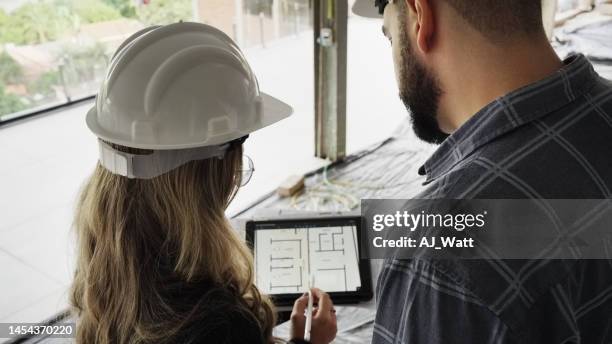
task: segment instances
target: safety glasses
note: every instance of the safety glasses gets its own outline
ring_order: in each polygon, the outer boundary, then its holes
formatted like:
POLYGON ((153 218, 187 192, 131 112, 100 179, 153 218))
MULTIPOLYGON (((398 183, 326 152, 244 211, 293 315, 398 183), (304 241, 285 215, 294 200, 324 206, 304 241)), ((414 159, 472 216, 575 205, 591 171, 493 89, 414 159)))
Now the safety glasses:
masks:
POLYGON ((243 154, 242 163, 242 169, 240 170, 241 176, 241 181, 240 186, 242 187, 246 185, 250 180, 252 176, 255 169, 254 168, 254 164, 252 160, 249 156, 243 154))

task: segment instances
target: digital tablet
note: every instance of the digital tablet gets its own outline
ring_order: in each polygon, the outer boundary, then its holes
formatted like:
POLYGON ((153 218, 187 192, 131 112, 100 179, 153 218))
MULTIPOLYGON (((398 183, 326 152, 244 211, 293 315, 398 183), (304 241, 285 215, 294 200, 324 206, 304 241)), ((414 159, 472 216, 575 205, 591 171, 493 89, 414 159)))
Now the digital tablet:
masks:
POLYGON ((255 282, 261 292, 271 296, 278 306, 290 305, 308 289, 312 275, 314 278, 314 286, 327 292, 335 303, 354 303, 372 299, 372 292, 369 261, 359 258, 361 217, 335 217, 331 218, 312 218, 254 221, 246 222, 246 238, 253 250, 255 266, 255 282))

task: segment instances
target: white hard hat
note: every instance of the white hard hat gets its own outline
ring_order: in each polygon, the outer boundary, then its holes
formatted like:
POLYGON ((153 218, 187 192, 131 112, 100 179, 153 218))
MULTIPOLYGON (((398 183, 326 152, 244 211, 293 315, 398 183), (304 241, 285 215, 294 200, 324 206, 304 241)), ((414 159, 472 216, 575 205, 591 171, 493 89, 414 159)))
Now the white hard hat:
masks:
POLYGON ((96 99, 96 104, 87 114, 86 121, 89 128, 100 140, 100 162, 111 172, 134 178, 152 178, 190 161, 223 155, 229 143, 289 116, 292 112, 291 107, 281 101, 259 91, 257 80, 237 45, 224 33, 208 25, 197 23, 176 23, 169 25, 146 28, 129 37, 118 49, 111 60, 107 75, 96 99), (117 151, 105 142, 128 147, 154 150, 154 154, 138 155, 117 151))
POLYGON ((356 0, 352 7, 352 12, 357 15, 362 17, 371 18, 382 18, 381 8, 383 9, 390 0, 356 0))

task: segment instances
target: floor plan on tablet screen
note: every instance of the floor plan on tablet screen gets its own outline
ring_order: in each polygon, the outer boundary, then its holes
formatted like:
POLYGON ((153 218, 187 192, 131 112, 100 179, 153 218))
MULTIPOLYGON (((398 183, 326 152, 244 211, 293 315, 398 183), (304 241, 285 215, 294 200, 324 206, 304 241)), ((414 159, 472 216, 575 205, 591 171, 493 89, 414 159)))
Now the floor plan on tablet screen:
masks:
POLYGON ((357 291, 360 286, 359 263, 357 245, 356 226, 302 227, 296 225, 290 228, 279 228, 259 230, 255 231, 255 258, 257 287, 263 292, 270 294, 303 293, 308 287, 311 272, 315 278, 315 286, 329 292, 357 291))

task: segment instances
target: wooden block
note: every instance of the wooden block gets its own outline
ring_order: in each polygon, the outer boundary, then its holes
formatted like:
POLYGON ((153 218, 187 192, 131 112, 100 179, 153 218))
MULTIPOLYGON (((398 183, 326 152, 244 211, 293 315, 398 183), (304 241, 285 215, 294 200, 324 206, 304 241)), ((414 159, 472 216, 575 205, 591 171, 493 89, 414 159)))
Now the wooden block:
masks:
POLYGON ((278 195, 285 197, 289 197, 301 191, 304 187, 304 176, 292 175, 283 181, 277 190, 278 195))

